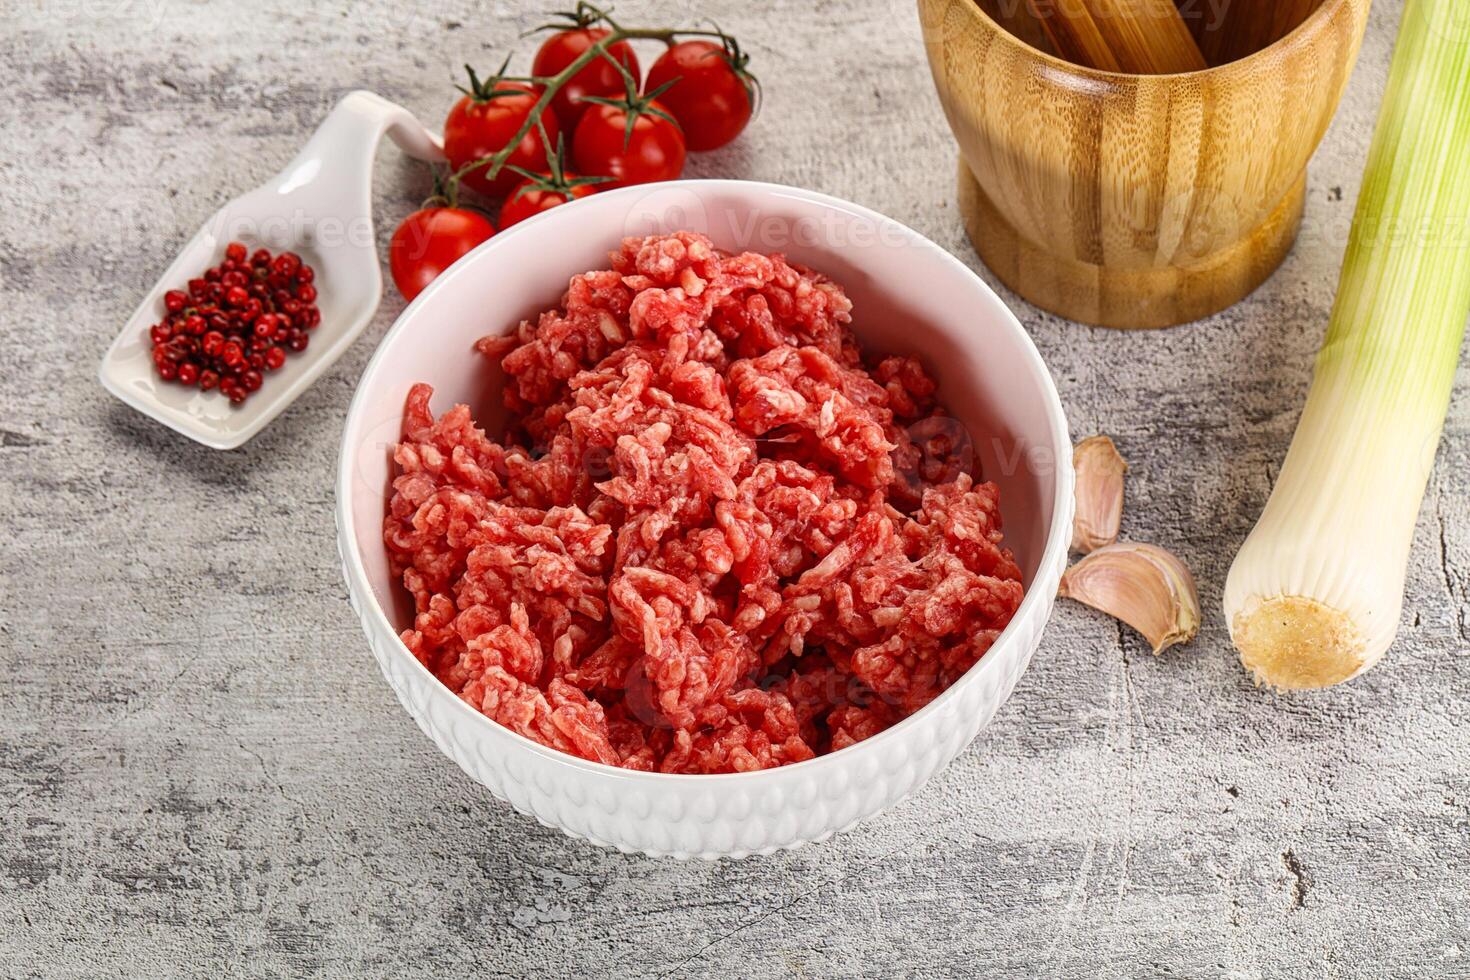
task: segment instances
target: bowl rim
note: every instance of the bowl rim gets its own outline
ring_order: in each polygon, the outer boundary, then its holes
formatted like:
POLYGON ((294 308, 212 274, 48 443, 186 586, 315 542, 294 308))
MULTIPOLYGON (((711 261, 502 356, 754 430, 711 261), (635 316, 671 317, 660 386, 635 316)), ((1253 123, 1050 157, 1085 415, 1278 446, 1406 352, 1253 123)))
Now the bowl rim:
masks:
POLYGON ((959 3, 1012 46, 1052 67, 1090 79, 1112 82, 1135 82, 1139 80, 1195 78, 1231 71, 1252 70, 1255 61, 1276 52, 1308 43, 1308 31, 1315 35, 1324 29, 1322 23, 1334 16, 1339 8, 1348 6, 1357 0, 1323 0, 1291 31, 1264 47, 1228 62, 1186 72, 1152 73, 1115 72, 1079 64, 1037 48, 1012 33, 992 17, 974 0, 950 0, 959 3))
POLYGON ((731 785, 762 779, 798 778, 880 750, 958 697, 958 688, 974 684, 1003 658, 999 655, 1020 643, 1021 624, 1039 615, 1048 619, 1058 583, 1048 581, 1054 568, 1058 578, 1070 544, 1073 488, 1069 429, 1055 381, 1030 336, 1012 310, 976 272, 944 248, 903 223, 858 204, 823 193, 771 182, 710 178, 642 184, 604 192, 537 215, 491 237, 430 283, 400 314, 382 338, 359 379, 344 419, 339 454, 334 515, 349 593, 358 600, 361 618, 392 638, 391 655, 401 657, 409 668, 421 672, 433 695, 448 698, 456 710, 497 737, 506 736, 549 763, 598 778, 667 784, 731 785), (1001 324, 1016 335, 1023 356, 1040 375, 1055 458, 1055 493, 1046 542, 1038 561, 1036 577, 1011 620, 980 660, 928 704, 878 734, 847 747, 796 763, 750 772, 702 774, 667 773, 632 770, 580 758, 541 744, 492 720, 455 695, 412 655, 387 617, 368 580, 350 517, 355 454, 352 435, 364 413, 368 383, 387 361, 385 352, 423 305, 477 268, 476 256, 518 246, 517 232, 534 223, 570 219, 574 208, 613 198, 646 194, 668 185, 691 191, 733 191, 742 195, 792 197, 855 217, 895 227, 908 242, 964 276, 1003 313, 1001 324))

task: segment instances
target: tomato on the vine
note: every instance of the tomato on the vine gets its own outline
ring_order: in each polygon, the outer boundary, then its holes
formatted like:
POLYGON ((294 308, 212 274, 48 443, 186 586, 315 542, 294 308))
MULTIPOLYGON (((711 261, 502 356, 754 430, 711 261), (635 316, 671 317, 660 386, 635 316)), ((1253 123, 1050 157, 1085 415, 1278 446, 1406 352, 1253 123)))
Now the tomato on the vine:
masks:
POLYGON ((390 242, 390 268, 395 284, 405 299, 412 300, 435 278, 455 262, 494 234, 496 229, 485 216, 476 211, 455 207, 428 207, 412 213, 397 228, 390 242))
POLYGON ((565 152, 564 141, 558 140, 556 147, 547 153, 548 169, 542 172, 531 172, 518 168, 514 168, 524 179, 508 196, 499 213, 499 225, 501 230, 542 212, 589 195, 597 189, 597 185, 608 182, 606 177, 580 176, 564 169, 563 163, 565 152))
POLYGON ((567 172, 563 175, 568 185, 559 188, 550 182, 550 174, 541 174, 525 179, 510 192, 499 213, 498 220, 501 231, 521 221, 555 207, 592 194, 596 190, 595 184, 584 182, 574 173, 567 172))
MULTIPOLYGON (((539 89, 521 82, 503 80, 498 76, 482 82, 468 65, 470 87, 450 111, 444 127, 444 148, 452 168, 459 170, 477 160, 492 156, 506 147, 530 117, 541 94, 539 89)), ((544 169, 546 165, 545 144, 534 124, 520 140, 494 179, 487 177, 488 166, 467 171, 461 180, 473 189, 488 195, 500 195, 521 180, 507 165, 513 165, 532 170, 544 169)), ((543 109, 539 117, 548 141, 555 143, 560 129, 558 119, 550 109, 543 109)))
POLYGON ((622 101, 596 97, 576 127, 572 144, 573 158, 579 171, 611 177, 610 188, 675 179, 682 173, 686 155, 685 139, 677 122, 656 98, 661 90, 655 89, 641 96, 630 93, 622 101))
MULTIPOLYGON (((622 73, 606 57, 594 58, 565 82, 553 97, 552 107, 565 129, 571 130, 588 106, 583 100, 588 96, 614 96, 624 91, 625 81, 622 73)), ((555 32, 541 44, 534 58, 532 72, 536 77, 549 77, 558 74, 596 43, 610 34, 607 29, 583 26, 555 32)), ((627 70, 636 88, 641 76, 639 63, 630 45, 625 41, 618 41, 608 46, 607 52, 627 70)))
POLYGON ((667 85, 658 99, 680 123, 688 149, 696 151, 712 150, 725 145, 737 137, 752 117, 756 98, 755 81, 745 68, 747 59, 731 39, 726 46, 703 40, 688 40, 670 46, 655 62, 648 72, 646 86, 650 91, 667 85))

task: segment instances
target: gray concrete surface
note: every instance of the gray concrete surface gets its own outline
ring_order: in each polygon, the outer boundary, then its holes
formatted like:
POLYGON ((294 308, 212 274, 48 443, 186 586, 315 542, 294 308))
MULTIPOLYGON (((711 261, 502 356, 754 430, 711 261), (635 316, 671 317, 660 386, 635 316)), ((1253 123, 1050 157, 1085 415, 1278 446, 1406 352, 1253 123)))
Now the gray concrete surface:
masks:
MULTIPOLYGON (((434 118, 449 106, 451 70, 467 58, 487 67, 539 15, 523 2, 412 4, 381 0, 233 5, 172 0, 11 0, 0 24, 0 328, 7 356, 0 382, 0 466, 6 523, 0 584, 0 977, 569 975, 670 976, 1371 977, 1470 975, 1470 499, 1470 400, 1461 386, 1414 542, 1402 638, 1377 672, 1330 693, 1285 697, 1255 689, 1236 664, 1216 609, 1227 563, 1261 506, 1294 424, 1330 301, 1399 8, 1380 2, 1344 106, 1312 168, 1307 234, 1278 274, 1239 307, 1196 326, 1143 336, 1084 329, 1017 305, 1054 372, 1077 434, 1111 432, 1132 464, 1126 532, 1176 548, 1197 571, 1209 618, 1197 644, 1153 659, 1139 638, 1079 606, 1061 607, 1031 670, 991 730, 917 798, 836 841, 767 859, 710 866, 630 858, 574 842, 512 813, 449 764, 403 715, 367 655, 335 565, 329 480, 348 397, 374 345, 402 306, 390 295, 366 337, 298 403, 243 451, 221 454, 188 443, 105 396, 92 377, 106 344, 176 248, 218 204, 274 172, 344 90, 365 85, 434 118)), ((783 181, 851 198, 896 216, 975 264, 951 202, 952 147, 929 82, 908 0, 763 4, 686 0, 622 7, 625 17, 651 23, 712 16, 745 39, 769 96, 765 113, 734 148, 693 159, 688 172, 783 181)), ((428 191, 427 174, 390 147, 381 152, 376 191, 380 238, 428 191)))

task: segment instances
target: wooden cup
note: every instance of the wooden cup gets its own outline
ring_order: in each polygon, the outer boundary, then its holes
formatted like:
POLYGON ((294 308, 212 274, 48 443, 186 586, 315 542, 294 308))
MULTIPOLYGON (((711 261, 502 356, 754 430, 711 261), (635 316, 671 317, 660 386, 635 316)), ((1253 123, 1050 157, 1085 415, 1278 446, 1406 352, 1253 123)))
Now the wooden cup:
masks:
POLYGON ((1275 270, 1293 243, 1302 213, 1307 165, 1336 110, 1363 36, 1370 0, 1325 0, 1299 27, 1273 45, 1228 64, 1183 74, 1134 75, 1103 72, 1071 64, 1030 46, 999 26, 991 15, 1023 0, 918 0, 927 53, 941 102, 960 149, 959 204, 971 240, 981 257, 1008 287, 1037 306, 1081 322, 1119 328, 1163 327, 1199 319, 1243 299, 1275 270))

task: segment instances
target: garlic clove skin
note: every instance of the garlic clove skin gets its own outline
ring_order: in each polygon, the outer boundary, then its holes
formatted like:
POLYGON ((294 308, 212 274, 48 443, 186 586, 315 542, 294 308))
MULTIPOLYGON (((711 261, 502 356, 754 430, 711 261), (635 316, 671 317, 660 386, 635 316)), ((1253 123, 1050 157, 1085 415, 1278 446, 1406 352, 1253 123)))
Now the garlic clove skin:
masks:
POLYGON ((1124 501, 1124 476, 1127 465, 1108 436, 1094 436, 1079 442, 1074 450, 1075 491, 1076 504, 1071 549, 1084 555, 1114 543, 1118 537, 1124 501))
POLYGON ((1198 632, 1201 615, 1196 585, 1189 571, 1178 558, 1166 550, 1153 545, 1124 541, 1102 547, 1083 558, 1065 572, 1061 580, 1059 594, 1093 607, 1126 623, 1145 637, 1156 655, 1171 646, 1191 640, 1198 632))

